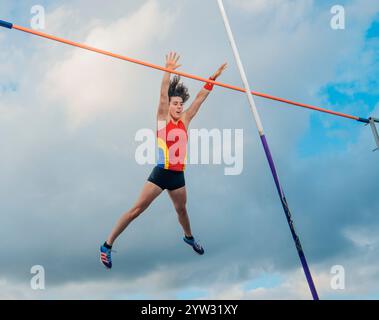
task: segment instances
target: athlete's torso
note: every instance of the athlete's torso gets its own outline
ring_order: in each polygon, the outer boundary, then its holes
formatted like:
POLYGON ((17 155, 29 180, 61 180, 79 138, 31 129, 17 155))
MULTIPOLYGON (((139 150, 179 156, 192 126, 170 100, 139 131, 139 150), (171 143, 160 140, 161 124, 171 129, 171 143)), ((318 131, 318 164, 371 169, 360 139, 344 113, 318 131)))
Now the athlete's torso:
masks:
POLYGON ((158 153, 158 160, 157 165, 162 168, 175 171, 184 171, 187 154, 187 143, 188 139, 187 130, 182 120, 179 120, 176 124, 170 119, 165 126, 157 131, 158 153))

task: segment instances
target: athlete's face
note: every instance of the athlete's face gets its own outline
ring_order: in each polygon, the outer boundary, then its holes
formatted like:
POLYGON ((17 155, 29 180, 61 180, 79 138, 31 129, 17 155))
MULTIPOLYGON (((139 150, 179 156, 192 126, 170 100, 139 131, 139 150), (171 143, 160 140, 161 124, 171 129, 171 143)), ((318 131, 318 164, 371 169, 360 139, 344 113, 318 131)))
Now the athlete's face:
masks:
POLYGON ((175 97, 171 97, 169 107, 169 111, 171 116, 174 120, 178 120, 181 116, 183 111, 183 104, 184 106, 183 100, 181 97, 177 97, 173 96, 175 97))

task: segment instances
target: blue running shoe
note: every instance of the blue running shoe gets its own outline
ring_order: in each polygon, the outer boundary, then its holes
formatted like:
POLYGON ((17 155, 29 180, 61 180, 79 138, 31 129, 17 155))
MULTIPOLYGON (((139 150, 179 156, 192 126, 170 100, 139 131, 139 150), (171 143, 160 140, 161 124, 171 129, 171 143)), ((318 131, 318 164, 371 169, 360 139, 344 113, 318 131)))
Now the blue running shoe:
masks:
POLYGON ((184 243, 185 241, 188 245, 192 246, 193 250, 200 255, 202 255, 204 254, 204 250, 202 246, 193 238, 194 239, 189 239, 185 237, 183 237, 184 243))
POLYGON ((103 244, 100 248, 100 260, 103 265, 108 269, 111 269, 112 267, 112 261, 111 254, 112 250, 108 248, 106 248, 103 244))

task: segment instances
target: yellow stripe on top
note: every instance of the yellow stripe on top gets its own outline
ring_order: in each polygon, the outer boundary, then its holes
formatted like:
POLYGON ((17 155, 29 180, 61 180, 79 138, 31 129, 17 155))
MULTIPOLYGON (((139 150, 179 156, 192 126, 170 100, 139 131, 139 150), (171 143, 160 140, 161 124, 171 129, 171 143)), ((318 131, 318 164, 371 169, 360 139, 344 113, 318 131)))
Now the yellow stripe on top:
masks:
POLYGON ((185 171, 187 162, 187 153, 186 153, 183 165, 183 171, 185 171))
POLYGON ((164 169, 168 169, 169 167, 169 151, 165 141, 161 138, 158 137, 157 142, 158 140, 158 150, 162 151, 163 157, 163 159, 159 159, 158 162, 160 164, 164 164, 164 169))

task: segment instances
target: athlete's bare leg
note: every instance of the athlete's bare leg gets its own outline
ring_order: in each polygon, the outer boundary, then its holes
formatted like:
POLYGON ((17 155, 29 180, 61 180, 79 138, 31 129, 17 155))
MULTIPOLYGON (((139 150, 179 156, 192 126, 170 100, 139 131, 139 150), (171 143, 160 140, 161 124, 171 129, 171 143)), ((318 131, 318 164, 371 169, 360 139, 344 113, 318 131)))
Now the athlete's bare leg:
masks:
POLYGON ((114 242, 117 238, 133 220, 137 218, 140 214, 146 210, 156 197, 160 195, 163 190, 159 187, 151 182, 147 181, 144 186, 140 195, 136 203, 131 209, 121 216, 108 238, 106 242, 107 244, 112 246, 114 242))
POLYGON ((192 236, 189 217, 187 212, 186 205, 187 197, 186 192, 186 188, 185 186, 176 190, 168 191, 168 193, 172 201, 178 216, 178 219, 183 229, 185 236, 190 237, 192 236))

